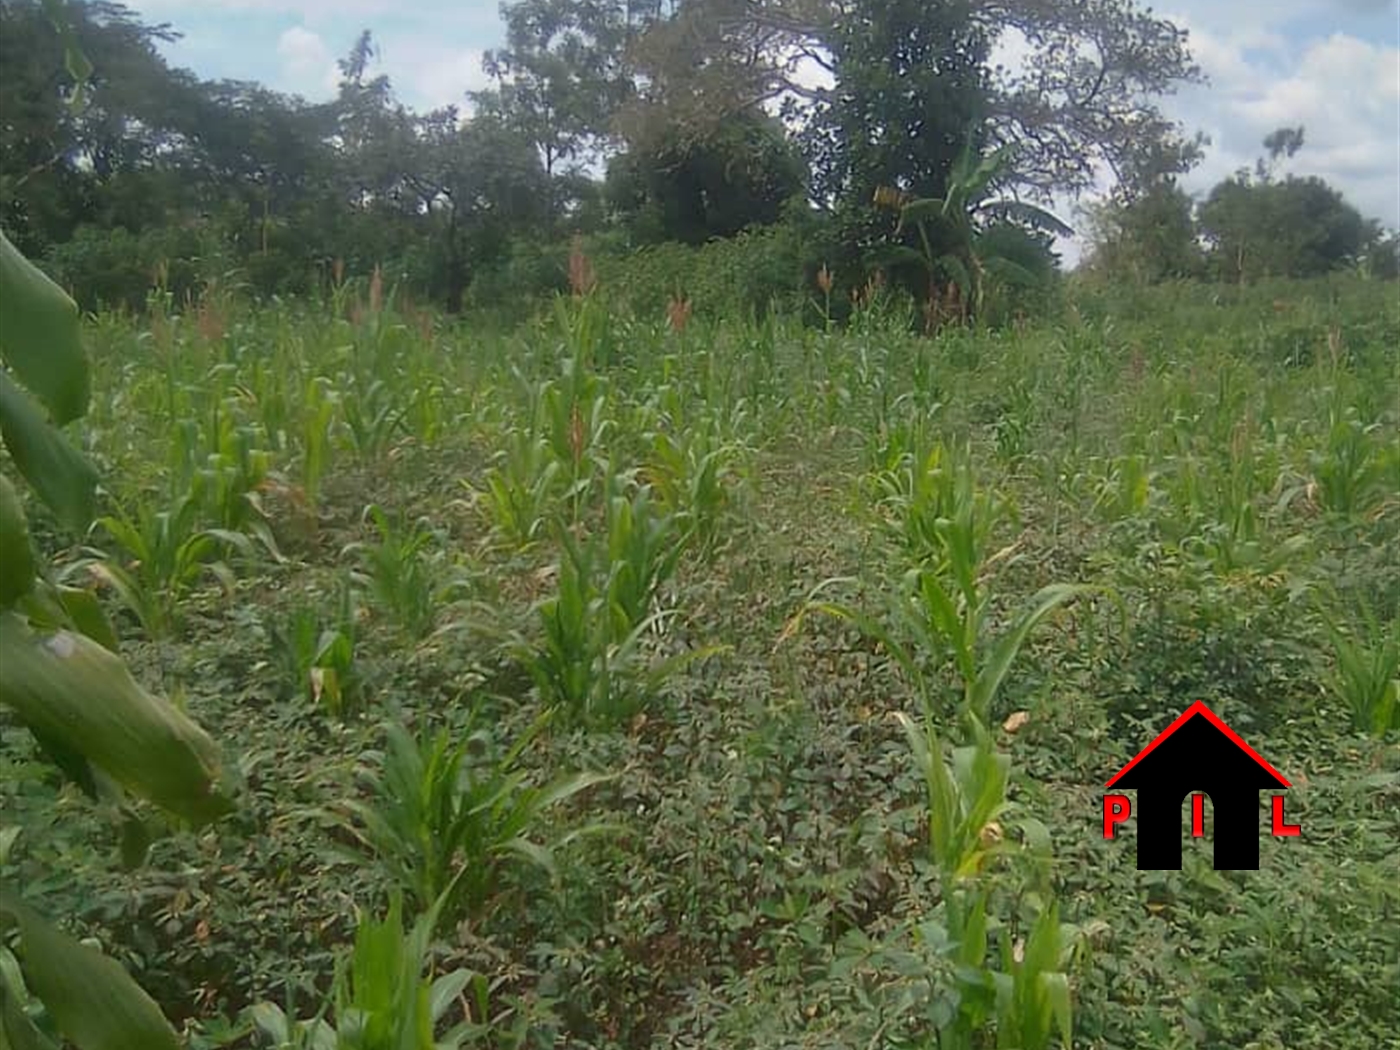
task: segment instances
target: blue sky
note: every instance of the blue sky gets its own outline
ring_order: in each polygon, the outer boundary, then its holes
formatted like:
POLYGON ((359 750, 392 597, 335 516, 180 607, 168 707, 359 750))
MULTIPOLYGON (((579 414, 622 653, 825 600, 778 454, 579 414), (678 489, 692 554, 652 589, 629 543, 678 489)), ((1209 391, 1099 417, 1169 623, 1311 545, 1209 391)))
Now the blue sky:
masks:
MULTIPOLYGON (((1252 164, 1265 134, 1283 124, 1304 124, 1306 143, 1287 170, 1326 177, 1369 215, 1400 229, 1400 0, 1156 0, 1155 9, 1190 30, 1193 52, 1211 81, 1166 100, 1163 107, 1192 130, 1204 130, 1213 141, 1204 164, 1188 179, 1187 188, 1199 194, 1239 167, 1252 164)), ((461 101, 464 91, 485 86, 481 53, 503 42, 503 28, 495 0, 127 0, 147 20, 168 22, 184 36, 168 48, 168 58, 204 77, 252 79, 317 100, 334 94, 335 60, 347 52, 362 28, 372 29, 381 51, 380 69, 391 77, 400 98, 417 109, 461 101)))

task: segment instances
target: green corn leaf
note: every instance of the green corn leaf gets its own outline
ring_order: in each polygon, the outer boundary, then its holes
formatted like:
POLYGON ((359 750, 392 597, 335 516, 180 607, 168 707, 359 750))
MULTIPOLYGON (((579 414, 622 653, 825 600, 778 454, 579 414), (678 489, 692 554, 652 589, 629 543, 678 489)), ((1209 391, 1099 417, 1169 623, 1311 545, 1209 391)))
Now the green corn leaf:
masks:
MULTIPOLYGON (((895 660, 919 693, 923 695, 923 674, 913 654, 902 644, 877 620, 846 604, 813 600, 807 603, 785 630, 784 635, 796 633, 807 613, 815 611, 851 623, 865 636, 881 644, 890 656, 895 660)), ((828 584, 842 581, 832 579, 824 582, 814 589, 814 594, 828 584)))
POLYGON ((0 891, 0 911, 18 926, 26 982, 36 997, 42 1001, 61 1033, 81 1050, 179 1050, 179 1039, 155 1003, 116 962, 58 930, 14 897, 0 891))
POLYGON ((0 976, 0 1049, 5 1050, 59 1050, 58 1046, 38 1029, 24 1012, 17 995, 7 989, 4 978, 0 976))
POLYGON ((136 683, 120 659, 89 638, 69 631, 35 632, 14 613, 0 613, 0 702, 14 709, 26 724, 87 758, 128 789, 193 822, 204 823, 219 817, 231 807, 219 786, 220 766, 216 745, 201 728, 173 706, 149 694, 136 683))
POLYGON ((156 636, 162 632, 163 620, 159 605, 153 594, 149 594, 135 575, 114 562, 98 560, 91 563, 90 570, 94 576, 113 589, 121 603, 138 618, 148 634, 156 636))
POLYGON ((90 395, 90 383, 86 359, 81 345, 78 307, 66 293, 29 261, 0 232, 0 355, 19 381, 38 397, 55 423, 62 425, 85 414, 90 395))
POLYGON ((0 609, 8 608, 31 590, 36 572, 36 566, 25 516, 17 491, 8 478, 0 473, 0 609))
POLYGON ((1068 975, 1062 972, 1050 972, 1039 975, 1042 994, 1048 1002, 1052 1016, 1064 1047, 1068 1048, 1072 1046, 1072 1009, 1071 994, 1068 975))
POLYGON ((998 638, 985 665, 977 677, 971 693, 971 712, 984 721, 1008 672, 1032 630, 1054 610, 1067 602, 1092 591, 1092 588, 1082 585, 1054 584, 1041 589, 1033 598, 1030 606, 1009 630, 998 638))
POLYGON ((60 586, 55 589, 57 600, 77 631, 95 641, 110 652, 117 653, 118 645, 115 633, 96 594, 90 589, 60 586))
POLYGON ((77 531, 83 531, 92 520, 97 479, 96 471, 43 416, 30 400, 5 372, 0 371, 0 434, 18 470, 41 498, 65 524, 77 531))

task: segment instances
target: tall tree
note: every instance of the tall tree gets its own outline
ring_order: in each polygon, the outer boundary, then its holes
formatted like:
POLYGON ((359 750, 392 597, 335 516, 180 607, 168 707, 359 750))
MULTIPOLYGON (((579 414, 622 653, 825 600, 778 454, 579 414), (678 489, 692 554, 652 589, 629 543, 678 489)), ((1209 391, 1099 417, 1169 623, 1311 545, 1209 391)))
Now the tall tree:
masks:
POLYGON ((1290 176, 1281 181, 1254 181, 1245 171, 1215 186, 1200 209, 1200 228, 1210 242, 1216 270, 1222 277, 1242 281, 1265 276, 1312 277, 1359 262, 1380 236, 1376 222, 1366 220, 1340 193, 1320 178, 1290 176))
POLYGON ((538 232, 549 217, 546 202, 548 181, 538 154, 518 131, 489 116, 478 116, 463 125, 454 107, 420 117, 404 162, 404 180, 428 236, 426 247, 430 257, 428 290, 454 312, 462 309, 465 293, 476 270, 502 258, 512 238, 538 232))
POLYGON ((748 227, 777 222, 786 203, 805 189, 805 165, 776 119, 750 111, 705 132, 649 139, 609 163, 606 193, 613 212, 625 216, 643 239, 666 239, 698 244, 712 237, 728 237, 748 227))
POLYGON ((1291 159, 1304 145, 1304 127, 1277 128, 1262 141, 1267 156, 1257 159, 1253 176, 1245 168, 1215 186, 1199 211, 1200 229, 1212 245, 1215 268, 1221 276, 1241 281, 1262 276, 1311 277, 1362 261, 1382 236, 1378 223, 1367 219, 1321 178, 1289 176, 1281 181, 1274 176, 1281 159, 1291 159))
POLYGON ((1130 196, 1117 195, 1085 209, 1088 218, 1090 248, 1087 263, 1090 268, 1112 278, 1148 283, 1200 275, 1203 261, 1198 241, 1191 197, 1172 180, 1164 179, 1130 196))
POLYGON ((1019 184, 1046 193, 1055 190, 1078 192, 1093 186, 1099 164, 1107 166, 1120 182, 1130 184, 1188 170, 1200 157, 1200 139, 1189 137, 1160 111, 1156 99, 1203 78, 1190 53, 1187 31, 1132 0, 977 0, 977 19, 997 41, 1015 44, 1024 55, 1016 64, 995 69, 988 110, 995 142, 1017 144, 1019 184))
POLYGON ((914 197, 938 197, 944 194, 950 172, 971 137, 973 149, 983 146, 988 82, 987 61, 990 45, 987 33, 973 21, 971 4, 958 0, 890 0, 860 5, 831 30, 826 41, 836 88, 816 106, 807 140, 817 178, 817 196, 832 200, 846 196, 867 204, 879 186, 894 187, 914 197))
POLYGON ((547 175, 565 174, 568 166, 586 158, 610 136, 612 115, 634 89, 626 61, 627 46, 638 28, 656 15, 660 3, 618 0, 519 0, 501 5, 507 33, 506 46, 487 52, 482 65, 496 81, 496 88, 473 95, 479 109, 517 127, 538 148, 547 175))
POLYGON ((0 162, 0 215, 21 250, 36 255, 56 241, 66 240, 78 225, 93 218, 102 206, 102 194, 115 179, 150 170, 163 160, 171 146, 172 115, 188 102, 194 78, 169 71, 156 46, 176 36, 166 25, 148 26, 120 3, 93 2, 69 7, 74 43, 88 56, 92 69, 84 88, 84 106, 68 107, 65 101, 75 85, 64 64, 64 45, 39 0, 5 0, 0 5, 0 162))
MULTIPOLYGON (((702 122, 751 106, 784 98, 813 107, 823 120, 848 97, 846 79, 876 76, 840 60, 841 52, 852 52, 849 27, 909 26, 913 36, 901 41, 893 31, 883 38, 893 50, 865 49, 872 63, 882 63, 922 37, 944 59, 948 47, 980 48, 988 144, 1016 144, 1015 182, 1038 191, 1081 190, 1090 186, 1101 163, 1130 181, 1146 166, 1184 170, 1196 158, 1190 141, 1157 109, 1156 97, 1201 77, 1188 52, 1186 31, 1138 6, 1137 0, 929 0, 917 14, 956 31, 952 40, 939 41, 919 32, 911 5, 889 0, 685 0, 673 17, 661 19, 644 33, 635 50, 647 82, 638 97, 642 114, 652 111, 650 122, 633 115, 632 125, 702 122), (1021 57, 1011 69, 992 65, 998 43, 1014 44, 1021 57), (810 63, 825 66, 836 82, 830 87, 813 87, 804 74, 810 63)), ((967 75, 962 63, 949 63, 954 78, 967 75)))

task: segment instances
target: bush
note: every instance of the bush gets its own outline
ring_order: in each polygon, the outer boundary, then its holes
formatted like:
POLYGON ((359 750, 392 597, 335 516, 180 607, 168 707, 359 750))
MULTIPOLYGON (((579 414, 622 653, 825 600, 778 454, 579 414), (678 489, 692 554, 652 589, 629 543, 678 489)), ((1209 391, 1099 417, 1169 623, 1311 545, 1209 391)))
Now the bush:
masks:
POLYGON ((88 225, 79 227, 69 241, 49 248, 43 265, 59 284, 67 288, 86 312, 105 307, 141 311, 152 288, 160 285, 179 302, 195 296, 204 281, 201 260, 206 250, 199 230, 191 227, 163 227, 135 235, 121 226, 107 230, 88 225))
POLYGON ((479 270, 471 284, 468 295, 468 306, 473 309, 503 311, 512 320, 521 321, 555 294, 568 291, 568 242, 560 241, 541 244, 533 240, 517 239, 509 245, 502 259, 495 265, 479 270))
POLYGON ((629 251, 616 235, 590 239, 585 245, 597 268, 600 286, 610 300, 641 315, 660 316, 671 297, 689 298, 697 311, 714 316, 761 316, 773 309, 793 309, 804 301, 806 290, 812 287, 802 239, 794 225, 787 222, 694 247, 671 242, 629 251))

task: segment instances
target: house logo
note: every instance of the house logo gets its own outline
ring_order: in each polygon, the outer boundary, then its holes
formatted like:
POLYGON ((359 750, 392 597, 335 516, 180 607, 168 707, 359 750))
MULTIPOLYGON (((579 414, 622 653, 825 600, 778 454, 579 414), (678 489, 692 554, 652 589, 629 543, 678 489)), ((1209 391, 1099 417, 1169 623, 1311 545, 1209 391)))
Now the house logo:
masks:
MULTIPOLYGON (((1210 799, 1214 821, 1214 869, 1258 870, 1260 851, 1259 792, 1289 788, 1290 782, 1202 703, 1197 701, 1126 764, 1105 786, 1137 791, 1137 866, 1139 870, 1180 870, 1182 863, 1182 801, 1191 794, 1192 837, 1204 837, 1205 797, 1210 799)), ((1103 832, 1106 839, 1114 839, 1116 827, 1133 815, 1129 796, 1118 793, 1103 797, 1103 832)), ((1300 826, 1285 823, 1283 794, 1272 795, 1272 833, 1279 838, 1300 835, 1300 826)))

